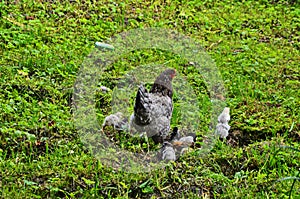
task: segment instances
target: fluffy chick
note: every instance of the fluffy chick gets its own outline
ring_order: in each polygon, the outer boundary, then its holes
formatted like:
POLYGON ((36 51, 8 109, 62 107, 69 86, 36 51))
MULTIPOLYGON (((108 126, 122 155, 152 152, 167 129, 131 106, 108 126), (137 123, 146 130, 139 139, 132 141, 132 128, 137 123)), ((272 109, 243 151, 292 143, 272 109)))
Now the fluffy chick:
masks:
MULTIPOLYGON (((175 149, 176 153, 176 154, 180 155, 184 154, 184 152, 188 150, 189 147, 193 146, 195 141, 196 141, 196 134, 194 133, 189 133, 187 136, 181 137, 178 139, 174 139, 172 142, 173 145, 175 149)), ((177 138, 178 136, 178 134, 181 135, 178 132, 176 136, 177 138)))
POLYGON ((171 161, 175 161, 176 159, 175 151, 172 144, 169 142, 164 142, 162 147, 161 150, 161 160, 163 160, 167 162, 171 161))
POLYGON ((220 137, 221 138, 226 139, 226 138, 229 134, 230 127, 227 123, 223 124, 224 123, 219 123, 218 125, 217 123, 216 129, 220 137))
POLYGON ((230 119, 230 114, 229 116, 230 109, 227 107, 226 106, 220 115, 219 115, 218 119, 218 123, 216 127, 216 130, 217 134, 221 137, 219 138, 225 139, 226 139, 226 138, 229 134, 230 127, 228 123, 230 119))
POLYGON ((173 130, 173 131, 170 136, 170 140, 169 138, 170 141, 179 140, 181 136, 179 132, 178 127, 174 127, 173 130))
POLYGON ((226 107, 225 107, 221 114, 218 116, 218 123, 224 123, 222 124, 227 123, 228 123, 230 119, 230 114, 229 116, 230 110, 230 108, 226 107))
POLYGON ((112 127, 116 130, 123 130, 127 128, 128 124, 128 119, 124 117, 122 113, 120 112, 116 112, 118 113, 112 114, 106 117, 102 125, 102 129, 103 129, 107 126, 114 126, 112 127))

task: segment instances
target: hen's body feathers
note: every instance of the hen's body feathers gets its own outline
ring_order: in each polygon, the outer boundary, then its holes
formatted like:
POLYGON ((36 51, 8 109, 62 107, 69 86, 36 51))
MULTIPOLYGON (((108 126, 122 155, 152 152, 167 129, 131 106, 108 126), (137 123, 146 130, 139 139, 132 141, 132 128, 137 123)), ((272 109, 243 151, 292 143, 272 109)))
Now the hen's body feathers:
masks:
POLYGON ((172 105, 172 101, 169 97, 163 96, 159 96, 149 93, 145 93, 147 97, 147 105, 145 102, 143 105, 139 104, 135 106, 135 111, 130 120, 130 127, 135 129, 138 132, 146 132, 148 137, 153 137, 155 143, 161 142, 160 137, 164 138, 167 136, 170 129, 170 118, 171 120, 173 106, 172 105))

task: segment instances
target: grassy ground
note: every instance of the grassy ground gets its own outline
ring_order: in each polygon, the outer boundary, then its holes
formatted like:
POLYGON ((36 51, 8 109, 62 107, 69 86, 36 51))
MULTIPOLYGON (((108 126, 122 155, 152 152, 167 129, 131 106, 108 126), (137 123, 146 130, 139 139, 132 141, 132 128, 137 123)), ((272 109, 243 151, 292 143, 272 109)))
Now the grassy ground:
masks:
MULTIPOLYGON (((1 1, 0 6, 0 162, 0 192, 3 198, 81 198, 125 198, 129 197, 150 198, 166 197, 185 198, 288 198, 290 193, 292 198, 300 198, 300 182, 285 177, 299 177, 300 152, 295 150, 300 148, 300 70, 299 63, 300 35, 300 4, 296 1, 223 1, 218 3, 214 1, 137 1, 124 3, 111 1, 33 1, 14 1, 1 1), (73 86, 78 71, 83 60, 94 47, 94 42, 105 40, 118 33, 139 27, 158 27, 171 28, 198 40, 216 63, 222 75, 227 91, 226 101, 231 110, 232 119, 229 123, 232 127, 228 141, 218 141, 210 153, 202 157, 192 152, 164 169, 140 174, 117 172, 102 164, 85 149, 74 126, 72 115, 72 100, 73 86), (288 148, 281 146, 290 146, 295 149, 288 148)), ((165 61, 162 56, 140 56, 137 51, 107 72, 108 79, 120 78, 124 69, 154 60, 165 61)), ((195 90, 201 89, 201 82, 193 81, 195 90)), ((188 77, 198 75, 191 72, 188 77)))

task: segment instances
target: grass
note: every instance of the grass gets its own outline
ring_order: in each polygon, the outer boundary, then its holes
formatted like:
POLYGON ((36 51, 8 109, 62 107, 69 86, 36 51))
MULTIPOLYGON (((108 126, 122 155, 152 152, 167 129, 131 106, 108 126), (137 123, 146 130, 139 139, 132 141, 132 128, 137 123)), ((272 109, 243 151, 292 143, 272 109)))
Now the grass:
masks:
MULTIPOLYGON (((300 10, 298 1, 224 1, 220 2, 208 1, 125 1, 95 1, 80 3, 76 1, 1 1, 0 6, 0 175, 0 187, 2 198, 134 198, 200 198, 298 198, 300 186, 299 179, 300 153, 280 146, 288 146, 299 150, 300 130, 300 96, 299 43, 300 10), (72 104, 73 85, 82 62, 93 49, 95 41, 103 41, 124 31, 144 27, 160 27, 174 29, 199 41, 216 64, 222 76, 227 93, 226 102, 231 110, 231 132, 226 142, 217 141, 212 150, 202 157, 196 150, 162 169, 136 174, 116 171, 97 160, 83 145, 74 124, 72 104)), ((208 96, 202 77, 194 69, 179 57, 165 52, 144 50, 127 54, 107 69, 102 84, 112 89, 127 71, 137 66, 153 62, 163 63, 167 61, 177 67, 193 87, 197 96, 197 100, 204 104, 199 113, 200 120, 197 132, 198 136, 202 135, 210 121, 206 114, 210 109, 206 105, 208 96)), ((111 107, 104 108, 112 100, 110 92, 104 95, 99 94, 99 121, 111 111, 111 107)), ((173 126, 178 121, 173 117, 173 126)))

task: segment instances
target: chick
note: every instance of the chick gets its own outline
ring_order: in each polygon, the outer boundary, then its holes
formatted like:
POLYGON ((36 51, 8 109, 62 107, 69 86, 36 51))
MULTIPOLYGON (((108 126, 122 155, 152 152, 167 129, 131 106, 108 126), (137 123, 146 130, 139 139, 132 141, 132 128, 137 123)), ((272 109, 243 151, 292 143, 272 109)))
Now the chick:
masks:
POLYGON ((102 125, 102 129, 103 129, 107 126, 114 126, 112 127, 116 130, 123 130, 127 128, 128 126, 128 119, 124 117, 122 113, 120 112, 116 112, 118 113, 112 114, 106 117, 102 125))
POLYGON ((230 114, 229 116, 230 108, 226 107, 225 107, 221 114, 218 116, 218 123, 224 123, 222 124, 227 123, 228 123, 230 119, 230 114))
POLYGON ((225 139, 229 134, 230 126, 228 124, 218 123, 216 127, 216 129, 220 137, 221 138, 225 139))
POLYGON ((175 127, 174 126, 173 131, 170 136, 170 141, 179 140, 181 135, 180 134, 178 128, 179 127, 175 127))
POLYGON ((196 134, 194 133, 189 133, 187 136, 183 137, 182 137, 178 140, 181 142, 187 143, 191 146, 196 140, 196 134))
POLYGON ((180 153, 178 154, 183 155, 187 150, 188 152, 189 147, 193 146, 196 140, 196 134, 192 133, 190 133, 186 136, 182 137, 178 140, 174 140, 173 143, 172 143, 177 153, 180 153))
POLYGON ((230 109, 227 107, 226 106, 220 115, 219 114, 218 120, 218 124, 216 126, 216 130, 217 134, 221 137, 219 138, 225 139, 226 139, 226 138, 229 134, 230 127, 228 123, 230 119, 230 114, 229 116, 230 109))
POLYGON ((164 142, 162 147, 161 150, 161 160, 163 160, 167 162, 171 161, 175 161, 176 159, 175 151, 172 144, 169 142, 164 142))

